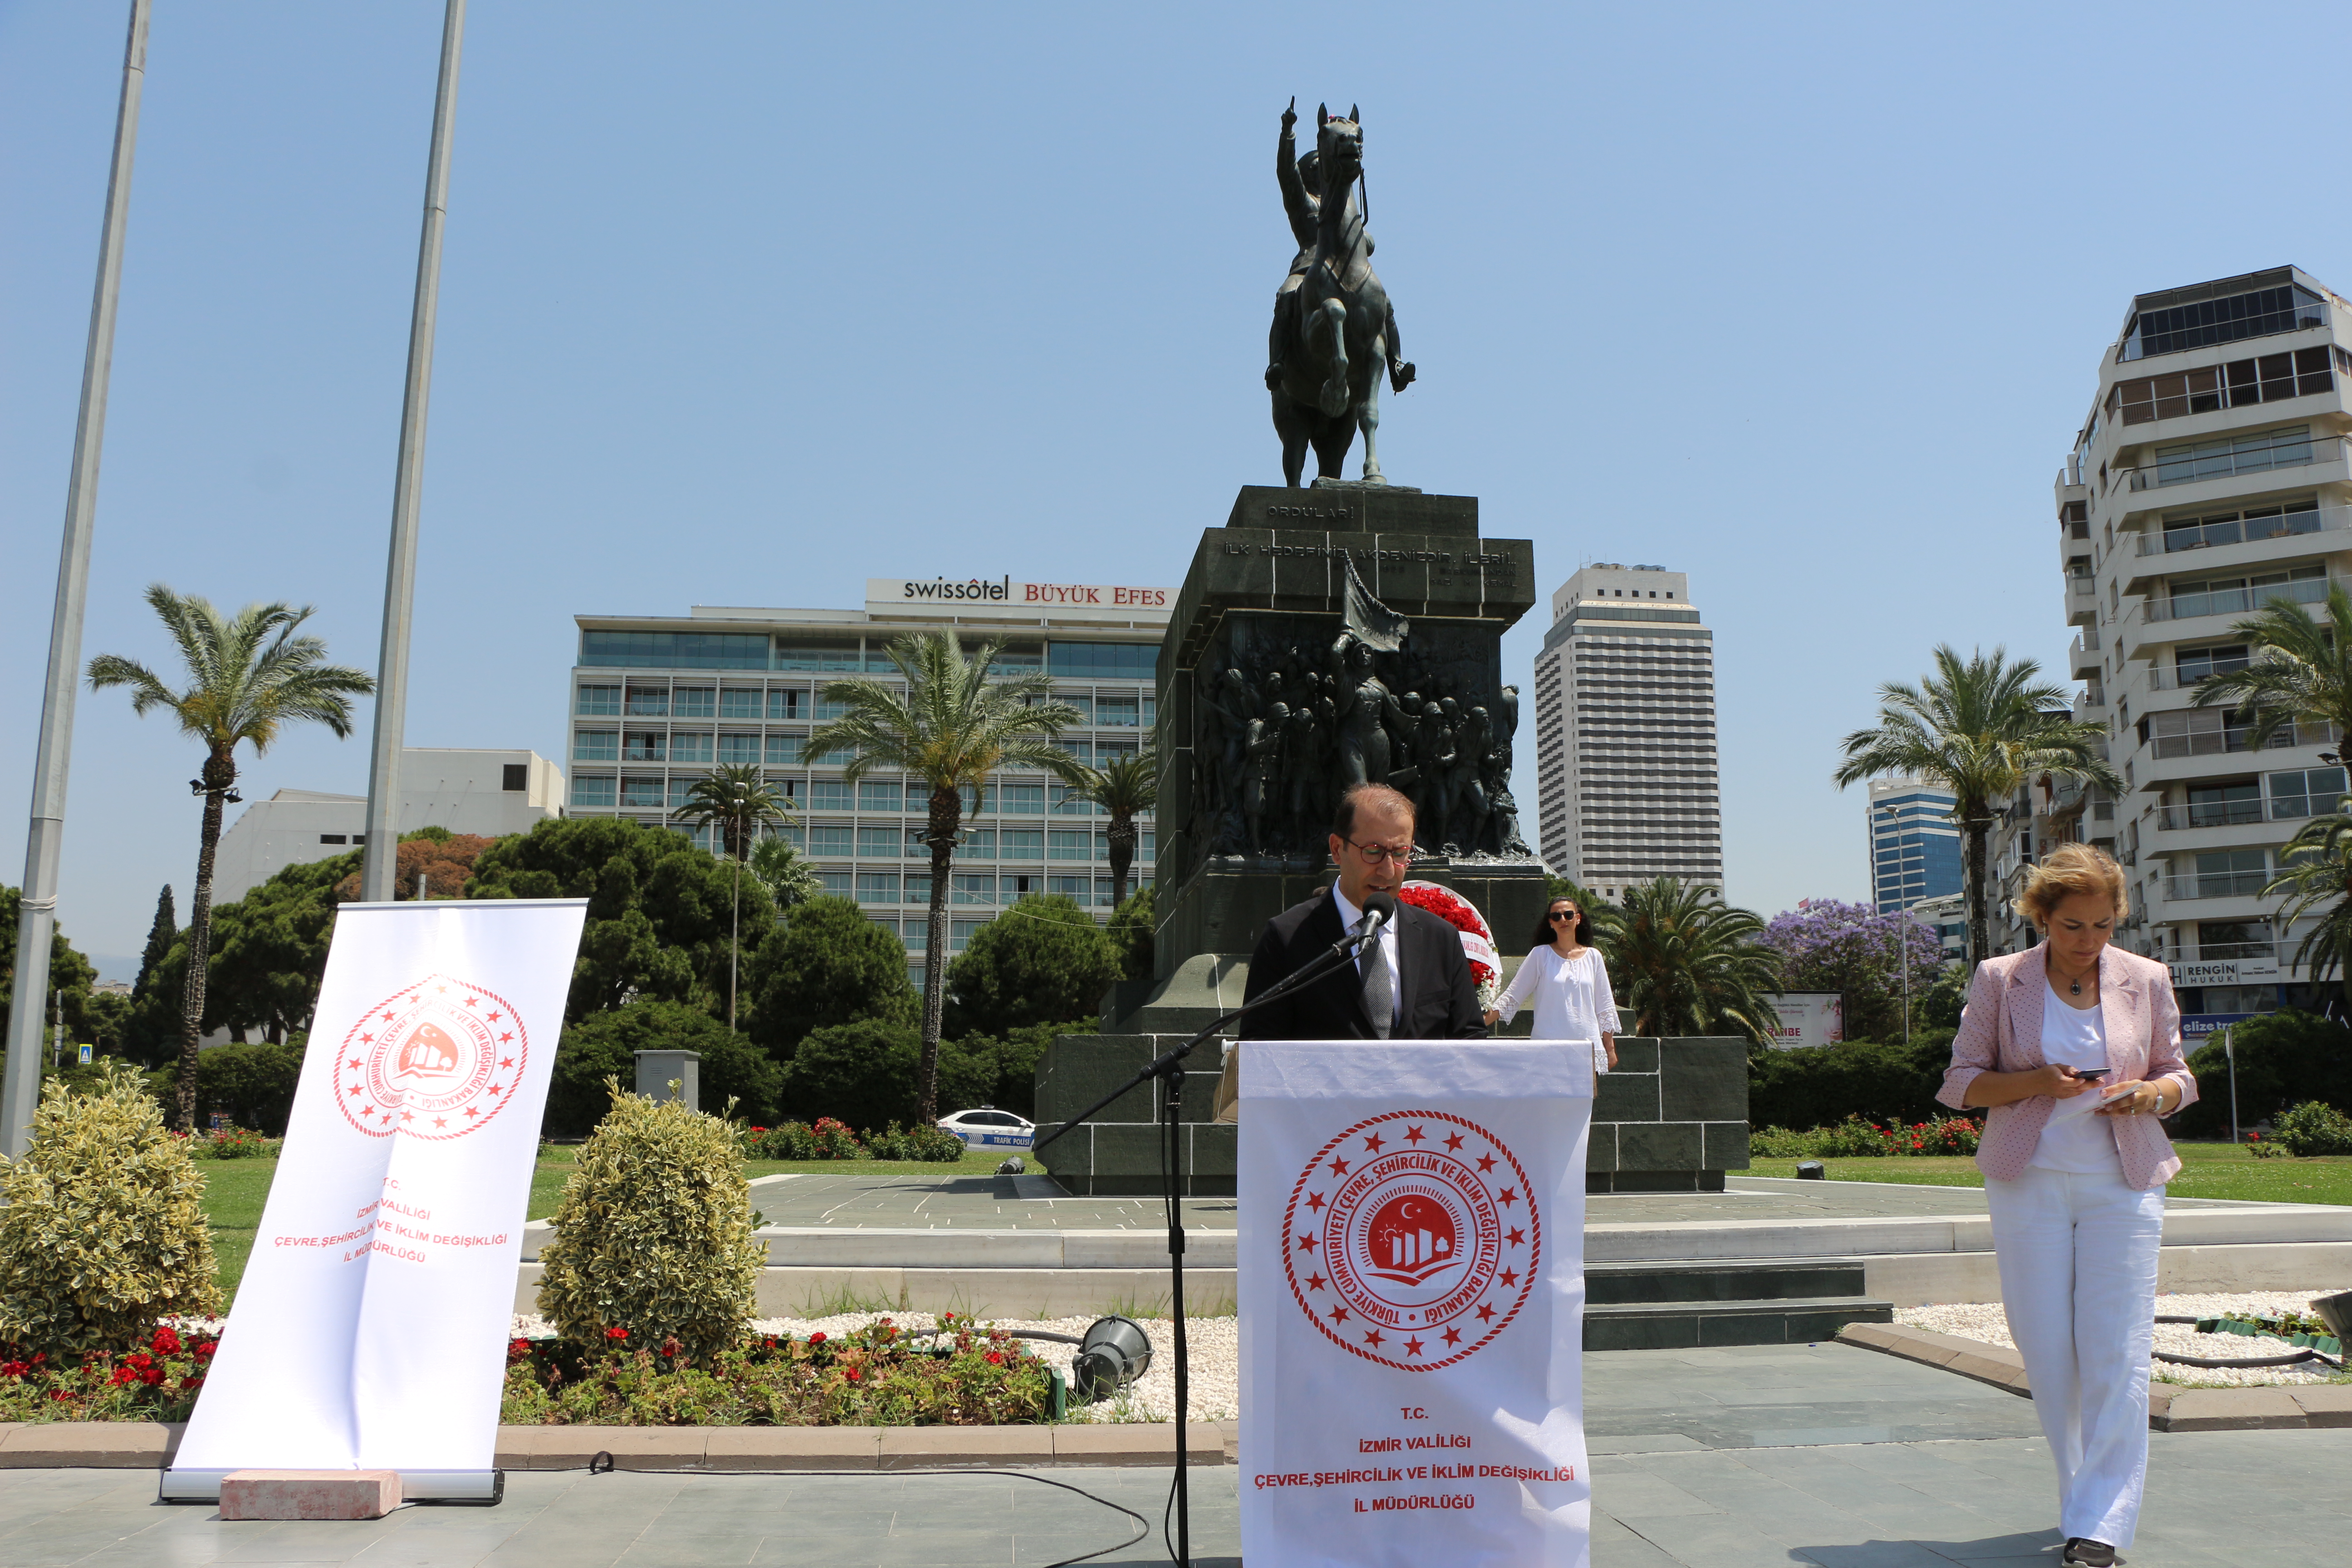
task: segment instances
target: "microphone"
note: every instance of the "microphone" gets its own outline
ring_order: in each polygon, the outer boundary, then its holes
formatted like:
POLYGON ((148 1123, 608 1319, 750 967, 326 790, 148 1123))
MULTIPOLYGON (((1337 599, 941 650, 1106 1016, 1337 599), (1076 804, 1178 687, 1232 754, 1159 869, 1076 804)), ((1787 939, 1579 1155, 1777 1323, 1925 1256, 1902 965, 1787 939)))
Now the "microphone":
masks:
POLYGON ((1360 942, 1369 942, 1376 938, 1384 926, 1393 923, 1398 915, 1399 900, 1391 892, 1377 891, 1368 894, 1362 905, 1363 918, 1360 923, 1360 942))

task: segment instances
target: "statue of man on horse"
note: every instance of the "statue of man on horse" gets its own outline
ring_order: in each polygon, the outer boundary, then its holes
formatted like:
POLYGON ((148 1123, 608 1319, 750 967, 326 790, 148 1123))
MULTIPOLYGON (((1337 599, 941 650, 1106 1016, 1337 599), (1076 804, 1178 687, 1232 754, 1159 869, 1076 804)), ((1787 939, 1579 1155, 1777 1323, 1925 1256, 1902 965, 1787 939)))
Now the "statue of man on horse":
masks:
POLYGON ((1374 247, 1357 194, 1363 182, 1362 132, 1356 110, 1338 120, 1318 105, 1317 148, 1304 158, 1295 158, 1296 99, 1282 113, 1276 174, 1298 251, 1276 297, 1265 376, 1288 486, 1300 485, 1307 447, 1314 447, 1319 477, 1338 479, 1357 429, 1364 437, 1363 482, 1384 483, 1376 451, 1380 376, 1384 368, 1393 391, 1400 393, 1415 379, 1415 366, 1402 360, 1394 311, 1370 261, 1374 247))

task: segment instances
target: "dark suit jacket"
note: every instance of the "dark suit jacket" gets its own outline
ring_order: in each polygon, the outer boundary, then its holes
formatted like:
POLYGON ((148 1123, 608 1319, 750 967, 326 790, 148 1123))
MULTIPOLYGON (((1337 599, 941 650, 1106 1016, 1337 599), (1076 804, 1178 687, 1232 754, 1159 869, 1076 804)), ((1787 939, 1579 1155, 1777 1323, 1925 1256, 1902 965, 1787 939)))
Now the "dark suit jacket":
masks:
MULTIPOLYGON (((1411 905, 1401 905, 1397 925, 1399 981, 1402 1005, 1391 1037, 1402 1039, 1476 1038, 1486 1035, 1459 932, 1441 918, 1411 905)), ((1360 969, 1352 963, 1239 1020, 1238 1038, 1310 1040, 1376 1037, 1362 995, 1360 969)), ((1244 1001, 1250 1001, 1328 949, 1346 933, 1328 888, 1269 921, 1253 952, 1244 1001)))

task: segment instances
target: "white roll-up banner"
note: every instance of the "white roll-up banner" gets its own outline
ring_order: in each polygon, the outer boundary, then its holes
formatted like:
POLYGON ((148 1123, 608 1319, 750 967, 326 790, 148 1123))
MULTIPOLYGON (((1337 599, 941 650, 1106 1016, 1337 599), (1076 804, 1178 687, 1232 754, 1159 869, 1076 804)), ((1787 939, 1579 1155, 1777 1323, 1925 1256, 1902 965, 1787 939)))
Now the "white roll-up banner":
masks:
POLYGON ((1581 1405, 1585 1163, 1594 1086, 1591 1047, 1580 1042, 1250 1042, 1242 1058, 1239 1115, 1240 1474, 1243 1557, 1283 1568, 1425 1568, 1429 1564, 1581 1568, 1589 1563, 1590 1486, 1581 1405))
POLYGON ((279 1163, 227 1326, 172 1468, 175 1474, 247 1468, 388 1468, 409 1472, 488 1472, 492 1467, 522 1231, 551 1072, 585 915, 584 900, 348 904, 341 907, 279 1163))

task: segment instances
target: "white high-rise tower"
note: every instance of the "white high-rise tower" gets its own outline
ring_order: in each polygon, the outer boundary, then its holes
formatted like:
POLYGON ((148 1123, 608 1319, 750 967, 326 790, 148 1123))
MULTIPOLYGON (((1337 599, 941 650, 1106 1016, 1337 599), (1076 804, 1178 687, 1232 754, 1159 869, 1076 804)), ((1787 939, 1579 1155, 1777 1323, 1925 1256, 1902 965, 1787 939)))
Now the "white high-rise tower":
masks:
POLYGON ((1553 622, 1536 662, 1535 686, 1542 855, 1552 869, 1608 898, 1618 898, 1626 885, 1668 875, 1719 889, 1722 884, 1721 828, 1711 634, 1689 603, 1686 575, 1656 566, 1601 563, 1582 568, 1552 595, 1553 622))

